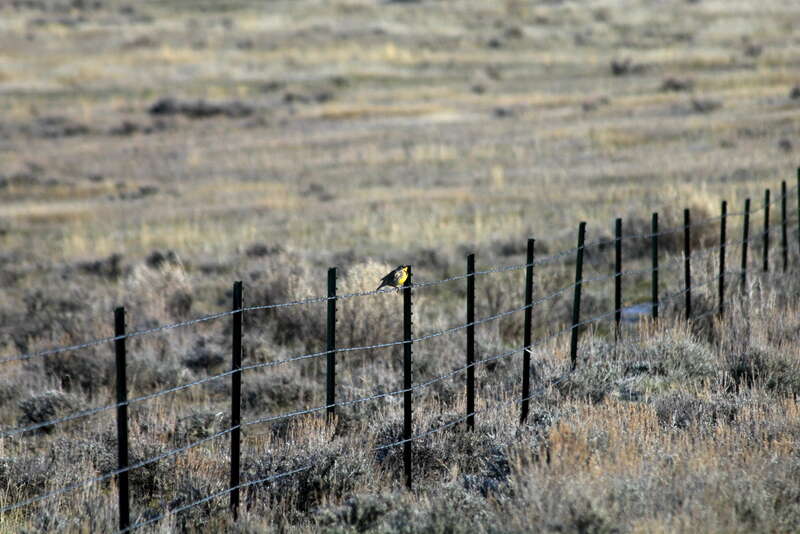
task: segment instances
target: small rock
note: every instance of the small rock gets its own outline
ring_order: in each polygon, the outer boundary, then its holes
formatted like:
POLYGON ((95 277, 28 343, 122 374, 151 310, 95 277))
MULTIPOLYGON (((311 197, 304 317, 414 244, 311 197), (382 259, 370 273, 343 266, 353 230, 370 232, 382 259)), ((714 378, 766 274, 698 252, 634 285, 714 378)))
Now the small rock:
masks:
POLYGON ((746 56, 756 58, 762 54, 763 50, 763 46, 755 44, 750 44, 746 46, 746 47, 744 52, 746 56))
POLYGON ((120 125, 113 128, 109 131, 110 135, 119 136, 129 136, 140 131, 140 126, 133 122, 125 120, 120 125))
POLYGON ((625 59, 616 59, 612 60, 610 65, 611 71, 614 76, 622 76, 632 74, 639 74, 645 71, 645 66, 633 63, 631 59, 627 58, 625 59))
POLYGON ((261 243, 256 243, 251 246, 247 249, 245 253, 249 257, 257 258, 269 256, 280 253, 283 249, 279 245, 269 246, 265 244, 261 243))
POLYGON ((276 81, 272 81, 263 84, 260 88, 261 91, 266 93, 275 91, 283 89, 285 87, 285 83, 276 81))
POLYGON ((709 113, 713 111, 722 107, 722 103, 718 101, 710 99, 692 99, 691 104, 694 111, 698 113, 709 113))
POLYGON ((663 92, 675 92, 688 91, 692 90, 694 86, 694 82, 688 79, 666 78, 662 83, 660 90, 663 92))

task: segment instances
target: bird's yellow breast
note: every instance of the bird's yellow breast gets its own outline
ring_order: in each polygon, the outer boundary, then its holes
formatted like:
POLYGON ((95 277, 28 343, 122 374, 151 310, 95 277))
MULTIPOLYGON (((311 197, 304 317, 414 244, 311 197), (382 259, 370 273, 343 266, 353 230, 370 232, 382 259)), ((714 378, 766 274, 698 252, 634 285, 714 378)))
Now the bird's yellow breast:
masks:
POLYGON ((397 284, 399 285, 403 285, 408 277, 408 270, 409 269, 405 268, 399 272, 399 276, 397 278, 397 284))

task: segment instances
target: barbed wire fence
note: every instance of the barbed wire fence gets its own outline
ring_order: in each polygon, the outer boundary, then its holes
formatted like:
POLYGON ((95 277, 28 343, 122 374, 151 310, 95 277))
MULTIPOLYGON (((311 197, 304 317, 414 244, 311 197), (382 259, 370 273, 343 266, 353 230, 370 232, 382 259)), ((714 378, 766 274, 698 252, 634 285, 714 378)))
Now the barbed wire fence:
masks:
POLYGON ((0 365, 45 358, 113 342, 116 359, 116 402, 78 411, 42 422, 0 430, 0 439, 20 438, 33 432, 116 409, 118 469, 80 480, 45 493, 0 507, 0 516, 116 477, 118 484, 119 532, 131 532, 227 495, 234 521, 238 516, 240 490, 269 483, 314 468, 312 463, 248 481, 241 482, 241 429, 324 412, 330 420, 338 409, 393 397, 403 397, 403 438, 374 448, 378 451, 402 447, 406 487, 412 488, 413 443, 462 423, 473 430, 475 417, 519 404, 521 424, 527 420, 529 402, 569 379, 581 363, 577 358, 581 330, 591 325, 609 320, 617 342, 625 312, 636 309, 636 316, 658 321, 660 308, 678 307, 681 298, 686 321, 699 321, 711 316, 724 317, 726 296, 745 295, 747 277, 769 272, 771 234, 779 233, 780 273, 789 270, 789 223, 797 229, 800 254, 800 172, 798 168, 798 185, 788 189, 784 180, 779 194, 771 198, 770 189, 765 190, 763 204, 754 210, 748 197, 741 212, 728 212, 726 202, 721 203, 721 214, 691 223, 689 209, 684 211, 684 224, 660 231, 657 212, 652 214, 651 232, 628 234, 622 232, 624 221, 616 219, 614 238, 585 242, 585 222, 579 225, 577 246, 540 258, 535 257, 535 240, 529 238, 525 263, 475 271, 473 254, 469 256, 466 273, 438 280, 413 283, 411 271, 404 287, 336 295, 337 269, 331 268, 328 273, 328 294, 281 303, 244 306, 242 282, 234 282, 232 310, 160 326, 125 332, 125 308, 115 309, 115 335, 75 344, 0 358, 0 365), (127 340, 166 332, 231 317, 231 370, 133 398, 128 398, 126 370, 127 340), (129 462, 127 407, 226 378, 231 377, 231 425, 208 436, 136 462, 129 462), (130 522, 129 472, 181 454, 230 435, 230 482, 227 488, 191 502, 130 522), (326 303, 326 349, 266 362, 242 364, 242 318, 249 312, 310 305, 326 303), (314 407, 252 419, 241 420, 241 375, 247 371, 324 358, 326 362, 326 403, 314 407), (403 294, 403 339, 360 346, 336 347, 337 302, 393 292, 403 294), (397 390, 336 401, 336 354, 388 348, 403 347, 403 387, 397 390), (467 282, 466 322, 415 337, 412 333, 412 298, 414 291, 463 280, 467 282), (465 414, 425 431, 412 434, 413 395, 461 374, 467 374, 465 414), (467 339, 465 364, 414 385, 411 374, 412 346, 463 331, 467 339), (474 369, 522 353, 521 393, 514 398, 475 409, 474 369), (475 277, 525 270, 524 305, 475 319, 475 277), (524 312, 524 333, 522 345, 475 360, 475 327, 515 315, 524 312), (539 325, 545 333, 533 339, 533 309, 571 293, 573 297, 571 321, 566 325, 539 325), (532 359, 535 350, 566 334, 570 334, 570 367, 549 378, 543 377, 544 361, 532 359), (559 263, 569 266, 574 257, 575 281, 534 299, 532 281, 538 269, 559 263), (613 309, 585 318, 581 318, 581 290, 586 284, 614 282, 613 309), (623 242, 639 240, 650 243, 651 267, 623 270, 623 242), (590 249, 615 251, 613 273, 603 273, 598 266, 589 264, 598 275, 583 277, 584 253, 590 249), (622 279, 650 276, 651 299, 623 303, 622 279), (717 284, 716 304, 698 312, 692 305, 692 295, 717 284), (662 294, 665 275, 683 267, 682 288, 662 294), (682 253, 663 258, 660 241, 683 237, 682 253), (741 218, 741 239, 727 240, 728 221, 741 218), (702 248, 693 250, 692 230, 703 229, 702 248), (756 269, 747 254, 759 244, 762 256, 756 269), (780 223, 771 227, 770 207, 780 204, 780 223), (763 211, 763 231, 752 230, 751 219, 763 211), (787 209, 788 196, 797 192, 797 208, 791 216, 787 209), (692 276, 692 269, 717 274, 698 280, 692 276), (711 225, 720 225, 716 242, 708 236, 711 225), (735 264, 734 251, 739 253, 739 269, 729 269, 727 265, 735 264))

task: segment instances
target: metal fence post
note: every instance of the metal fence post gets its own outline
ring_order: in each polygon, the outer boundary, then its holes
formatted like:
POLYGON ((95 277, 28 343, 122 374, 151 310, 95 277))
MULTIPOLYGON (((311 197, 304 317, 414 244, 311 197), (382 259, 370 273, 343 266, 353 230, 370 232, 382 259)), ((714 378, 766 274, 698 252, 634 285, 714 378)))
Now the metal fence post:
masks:
POLYGON ((787 271, 788 267, 788 244, 787 221, 787 185, 785 180, 781 182, 781 215, 782 233, 781 242, 783 261, 783 272, 787 271))
POLYGON ((330 423, 335 413, 336 359, 336 294, 337 268, 333 267, 328 269, 328 289, 326 335, 327 364, 326 367, 326 394, 327 416, 330 423))
POLYGON ((768 266, 769 254, 769 225, 770 193, 770 189, 765 189, 764 206, 764 222, 763 245, 763 271, 768 272, 769 264, 768 266))
POLYGON ((466 351, 467 378, 466 387, 466 421, 468 430, 474 430, 475 392, 475 377, 474 354, 475 342, 474 331, 475 325, 473 324, 475 320, 474 308, 475 294, 475 255, 470 253, 467 257, 467 272, 466 319, 467 326, 466 331, 467 344, 466 351))
POLYGON ((727 205, 727 201, 722 201, 721 208, 720 237, 719 277, 718 298, 718 313, 720 317, 724 316, 725 277, 726 233, 727 205))
POLYGON ((690 223, 690 209, 684 209, 684 264, 685 286, 685 317, 688 322, 691 316, 691 246, 690 223))
POLYGON ((411 374, 412 358, 412 291, 411 287, 412 275, 412 267, 408 266, 408 275, 403 288, 404 363, 403 369, 404 407, 404 425, 403 429, 404 449, 404 469, 407 489, 412 489, 412 449, 411 445, 412 429, 412 378, 411 374))
POLYGON ((654 320, 658 319, 659 311, 659 253, 658 249, 659 245, 658 235, 659 231, 658 216, 658 212, 652 214, 651 225, 651 244, 652 262, 651 285, 652 317, 654 320))
POLYGON ((239 487, 240 483, 240 440, 241 408, 241 377, 242 349, 242 282, 238 281, 233 284, 232 323, 232 371, 236 371, 231 376, 231 421, 230 456, 230 486, 232 490, 230 494, 230 506, 234 521, 238 520, 238 509, 240 501, 239 487))
MULTIPOLYGON (((119 336, 125 336, 125 307, 117 307, 115 311, 115 337, 119 338, 115 340, 116 378, 117 422, 118 469, 127 469, 129 461, 128 450, 128 418, 126 364, 126 338, 119 336)), ((130 504, 128 470, 117 474, 118 486, 119 524, 120 530, 126 530, 130 525, 130 504)))
POLYGON ((571 368, 573 371, 577 365, 577 358, 579 335, 580 307, 582 283, 582 271, 584 252, 585 234, 586 222, 580 222, 578 233, 578 242, 576 262, 576 274, 574 292, 572 321, 570 350, 571 368))
POLYGON ((751 202, 751 198, 746 198, 744 208, 743 233, 742 246, 741 269, 741 286, 742 291, 746 290, 748 256, 749 234, 750 210, 751 202))
MULTIPOLYGON (((523 370, 522 393, 522 402, 520 418, 521 425, 526 421, 529 411, 530 382, 531 374, 531 352, 533 297, 533 273, 534 251, 535 239, 529 238, 527 244, 526 266, 525 289, 524 301, 525 301, 523 346, 523 370)), ((535 369, 533 372, 535 379, 536 375, 535 369)))
POLYGON ((617 218, 615 222, 615 282, 614 299, 615 321, 615 344, 618 342, 619 336, 622 312, 622 258, 622 218, 617 218))

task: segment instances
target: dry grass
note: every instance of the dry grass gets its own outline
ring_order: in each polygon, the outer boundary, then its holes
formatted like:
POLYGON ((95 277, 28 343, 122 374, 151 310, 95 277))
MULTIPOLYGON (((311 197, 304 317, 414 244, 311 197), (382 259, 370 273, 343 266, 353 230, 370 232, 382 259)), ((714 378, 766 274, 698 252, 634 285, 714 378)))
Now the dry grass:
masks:
MULTIPOLYGON (((686 324, 679 320, 626 325, 619 345, 609 341, 607 322, 584 333, 577 371, 561 382, 548 382, 569 366, 566 335, 536 348, 534 358, 545 389, 533 400, 528 423, 519 426, 515 398, 519 393, 519 354, 478 367, 478 425, 472 434, 459 425, 414 443, 415 492, 403 493, 401 450, 376 451, 373 447, 401 439, 401 403, 398 396, 341 408, 333 427, 316 415, 245 427, 243 434, 243 478, 250 481, 311 464, 311 469, 243 492, 245 507, 238 529, 410 532, 457 531, 467 516, 470 531, 776 531, 795 530, 799 520, 794 488, 800 367, 796 346, 800 324, 792 276, 755 277, 743 301, 731 290, 727 320, 686 324)), ((107 413, 3 440, 3 502, 16 502, 111 470, 115 467, 113 416, 107 413)), ((102 348, 11 367, 0 389, 5 428, 49 420, 88 405, 104 405, 112 400, 113 374, 110 352, 102 348)), ((229 381, 220 379, 131 407, 132 462, 208 437, 228 427, 229 381)), ((226 320, 131 342, 130 395, 145 394, 226 370, 229 331, 226 320)), ((133 514, 139 521, 222 490, 227 479, 227 438, 220 438, 133 471, 133 514)), ((324 361, 312 361, 244 373, 243 401, 245 421, 324 403, 324 361)), ((250 313, 246 317, 246 362, 264 362, 322 348, 324 306, 250 313)), ((4 517, 4 528, 110 530, 115 523, 114 484, 104 482, 29 506, 4 517)), ((344 400, 398 389, 401 373, 399 352, 381 349, 366 353, 341 353, 339 359, 338 398, 344 400)), ((399 299, 389 294, 341 304, 341 346, 361 345, 399 337, 399 299)), ((125 285, 135 284, 143 312, 162 322, 173 318, 171 288, 184 275, 175 258, 156 258, 121 275, 125 285)), ((464 377, 463 372, 414 394, 415 434, 458 419, 464 411, 464 377)), ((462 365, 463 333, 420 342, 414 349, 414 380, 418 383, 462 365)), ((318 281, 289 254, 276 252, 268 257, 275 293, 258 294, 264 302, 290 294, 311 294, 318 281)), ((232 528, 223 497, 159 523, 156 531, 232 528)), ((427 294, 419 289, 416 325, 422 331, 444 328, 461 319, 449 292, 427 294)), ((513 316, 478 328, 480 359, 519 345, 520 317, 513 316)), ((515 304, 502 298, 521 281, 479 277, 479 317, 515 304)), ((366 283, 377 265, 365 264, 348 270, 340 283, 342 292, 366 283)), ((587 287, 587 302, 607 301, 611 293, 587 287)), ((81 315, 64 310, 60 316, 63 329, 81 315)), ((556 317, 555 308, 538 307, 536 317, 556 317)), ((87 334, 95 325, 80 323, 71 327, 87 334)), ((711 298, 707 291, 697 291, 696 302, 711 298)))
MULTIPOLYGON (((573 246, 577 221, 588 220, 589 240, 611 238, 613 218, 623 217, 625 234, 648 233, 651 211, 660 211, 662 228, 680 225, 684 205, 696 221, 717 215, 722 197, 737 212, 747 196, 759 207, 765 186, 776 187, 796 166, 798 89, 791 69, 800 40, 800 9, 782 0, 683 1, 480 2, 272 1, 268 10, 252 2, 48 1, 0 4, 0 352, 5 356, 111 335, 112 308, 124 303, 131 331, 229 308, 231 281, 243 279, 248 306, 325 294, 326 267, 339 266, 339 292, 368 291, 394 264, 412 263, 417 281, 463 273, 465 254, 475 251, 479 269, 524 262, 525 238, 537 238, 537 258, 573 246), (153 106, 169 96, 173 106, 153 106)), ((225 499, 217 499, 153 526, 152 531, 423 532, 778 532, 800 530, 797 493, 798 293, 793 276, 751 276, 746 306, 732 299, 726 322, 626 324, 624 341, 614 348, 608 321, 596 323, 584 336, 579 372, 546 389, 523 426, 512 408, 481 413, 475 434, 456 427, 415 443, 416 491, 402 492, 399 450, 377 453, 371 447, 398 439, 401 429, 399 397, 342 408, 335 428, 315 416, 246 428, 242 477, 250 481, 312 462, 313 470, 246 490, 240 524, 229 523, 225 499)), ((116 460, 111 412, 0 441, 0 507, 113 469, 116 460)), ((5 429, 113 402, 113 355, 102 345, 84 351, 5 365, 0 387, 0 426, 5 429)), ((224 319, 130 342, 129 382, 132 397, 181 384, 227 370, 231 326, 224 319)), ((131 407, 132 459, 139 460, 226 429, 230 388, 226 379, 214 381, 131 407)), ((223 437, 132 473, 133 515, 140 521, 225 488, 228 443, 223 437)), ((0 531, 112 531, 116 523, 115 483, 108 481, 0 516, 0 531)), ((245 320, 245 362, 269 362, 324 348, 325 306, 317 305, 248 314, 245 320)), ((324 361, 313 361, 246 372, 243 397, 246 420, 323 404, 324 361)), ((388 294, 340 302, 338 345, 366 345, 400 339, 400 297, 388 294)), ((339 354, 338 398, 353 399, 400 388, 401 356, 396 348, 339 354)), ((415 296, 415 334, 422 335, 463 323, 463 282, 419 289, 415 296)), ((415 398, 415 431, 429 430, 464 413, 463 375, 430 386, 415 398)), ((414 380, 418 383, 463 365, 464 338, 456 332, 414 346, 414 380)), ((522 270, 477 278, 478 318, 522 306, 522 270)), ((519 395, 519 354, 477 369, 480 410, 519 395)), ((520 346, 521 318, 514 315, 478 327, 479 359, 520 346)), ((553 332, 569 321, 571 292, 535 308, 536 336, 553 332)), ((535 296, 544 296, 571 283, 574 259, 537 269, 535 296)), ((663 238, 663 292, 681 288, 680 235, 663 238)), ((568 364, 566 340, 558 337, 535 350, 543 376, 557 376, 568 364)), ((608 311, 612 286, 607 280, 584 287, 584 318, 608 311)), ((608 275, 614 251, 601 245, 587 250, 587 277, 608 275)), ((648 267, 649 241, 625 242, 625 269, 648 267)), ((625 303, 648 302, 648 277, 625 278, 625 303)), ((695 248, 716 243, 715 223, 693 230, 695 248)), ((694 294, 698 314, 715 305, 710 285, 694 294)), ((696 281, 714 275, 714 255, 694 265, 696 281)), ((664 316, 679 317, 681 300, 664 304, 664 316)), ((738 218, 728 226, 732 241, 742 235, 738 218)), ((729 266, 738 266, 739 247, 730 247, 729 266)))

